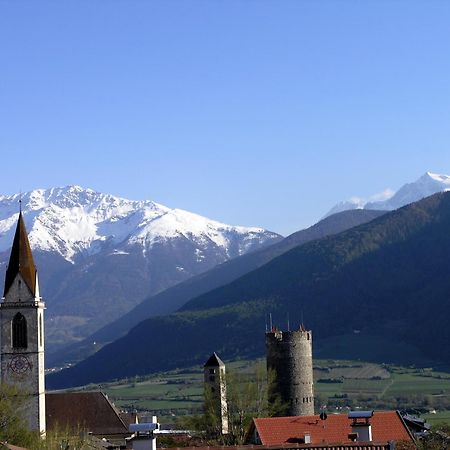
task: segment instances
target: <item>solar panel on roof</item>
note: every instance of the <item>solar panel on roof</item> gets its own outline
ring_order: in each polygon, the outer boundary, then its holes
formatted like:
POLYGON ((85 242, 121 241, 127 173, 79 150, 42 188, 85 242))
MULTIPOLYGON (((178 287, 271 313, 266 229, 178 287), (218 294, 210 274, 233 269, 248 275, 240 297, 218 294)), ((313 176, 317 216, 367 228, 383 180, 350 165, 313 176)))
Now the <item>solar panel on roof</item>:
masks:
POLYGON ((348 414, 348 418, 350 419, 367 418, 371 418, 373 415, 374 411, 372 410, 370 411, 350 411, 348 414))

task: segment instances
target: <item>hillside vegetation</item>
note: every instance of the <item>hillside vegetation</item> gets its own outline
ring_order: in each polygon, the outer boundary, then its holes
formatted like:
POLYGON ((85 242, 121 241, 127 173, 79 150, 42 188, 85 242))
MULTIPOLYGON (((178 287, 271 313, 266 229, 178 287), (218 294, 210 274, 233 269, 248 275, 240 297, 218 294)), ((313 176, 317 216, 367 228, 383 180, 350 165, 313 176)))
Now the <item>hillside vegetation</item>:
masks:
MULTIPOLYGON (((207 272, 190 278, 155 295, 151 295, 130 311, 102 328, 82 341, 47 355, 47 363, 50 367, 76 362, 94 353, 105 344, 118 339, 143 320, 150 317, 168 314, 177 310, 191 299, 224 285, 260 267, 276 257, 295 247, 302 245, 313 240, 338 233, 374 219, 382 215, 385 211, 357 210, 338 213, 328 217, 308 228, 294 233, 280 241, 253 252, 247 253, 217 266, 207 272)), ((127 269, 129 273, 135 273, 135 268, 132 266, 127 269)))
POLYGON ((442 193, 428 198, 377 218, 371 222, 333 236, 323 238, 292 249, 259 268, 228 284, 191 300, 177 313, 144 321, 132 329, 128 334, 72 368, 49 377, 49 386, 79 385, 187 366, 203 361, 213 351, 217 351, 227 359, 255 357, 264 354, 264 331, 268 313, 272 313, 276 323, 282 327, 289 315, 291 324, 299 324, 302 318, 313 331, 318 349, 327 338, 338 344, 341 336, 356 335, 357 348, 351 347, 347 350, 368 361, 383 359, 388 362, 404 359, 405 354, 411 355, 411 361, 419 363, 439 362, 445 364, 450 360, 450 330, 447 324, 450 311, 449 299, 450 285, 450 193, 442 193), (395 343, 396 352, 390 352, 390 343, 395 343), (382 343, 373 346, 374 336, 382 343))

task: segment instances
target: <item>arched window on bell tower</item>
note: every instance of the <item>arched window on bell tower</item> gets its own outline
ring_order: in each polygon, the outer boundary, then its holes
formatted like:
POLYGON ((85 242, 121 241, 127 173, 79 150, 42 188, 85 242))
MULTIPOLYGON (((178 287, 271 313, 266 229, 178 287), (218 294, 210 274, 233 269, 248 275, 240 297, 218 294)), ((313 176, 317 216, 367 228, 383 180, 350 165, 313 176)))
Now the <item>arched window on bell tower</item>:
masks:
POLYGON ((25 318, 21 313, 17 313, 14 317, 12 323, 12 348, 27 348, 27 322, 25 318))

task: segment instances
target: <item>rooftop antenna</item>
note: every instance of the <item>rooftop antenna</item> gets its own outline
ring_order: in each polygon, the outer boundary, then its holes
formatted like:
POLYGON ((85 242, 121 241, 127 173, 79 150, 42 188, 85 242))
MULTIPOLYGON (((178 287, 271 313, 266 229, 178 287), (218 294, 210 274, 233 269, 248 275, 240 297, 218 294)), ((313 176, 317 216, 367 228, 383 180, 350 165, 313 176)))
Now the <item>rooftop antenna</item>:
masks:
POLYGON ((272 313, 269 313, 270 321, 270 329, 272 333, 273 330, 273 326, 272 317, 272 313))
POLYGON ((301 310, 301 324, 303 327, 304 323, 303 310, 301 310))
POLYGON ((22 193, 20 189, 19 200, 19 211, 21 214, 22 210, 22 193))
POLYGON ((289 333, 290 329, 290 325, 289 313, 289 311, 287 314, 287 330, 289 333))
POLYGON ((267 317, 267 312, 265 315, 265 331, 267 334, 268 330, 268 326, 267 317))

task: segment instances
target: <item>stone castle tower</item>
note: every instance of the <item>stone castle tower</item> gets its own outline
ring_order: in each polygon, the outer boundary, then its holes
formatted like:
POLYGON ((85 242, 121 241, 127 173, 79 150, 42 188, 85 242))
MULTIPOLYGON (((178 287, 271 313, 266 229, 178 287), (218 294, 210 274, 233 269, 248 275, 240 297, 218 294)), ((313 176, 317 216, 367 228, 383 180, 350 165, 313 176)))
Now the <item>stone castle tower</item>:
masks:
POLYGON ((0 370, 1 382, 16 386, 29 395, 28 403, 26 407, 26 416, 30 429, 39 431, 44 435, 46 430, 45 413, 44 356, 44 312, 45 306, 39 294, 38 278, 22 214, 20 211, 8 266, 6 272, 4 291, 4 296, 0 305, 0 370))
POLYGON ((210 405, 206 404, 206 407, 212 407, 215 415, 219 421, 219 425, 221 429, 222 434, 228 434, 228 413, 226 389, 225 370, 225 365, 215 352, 213 353, 204 366, 204 378, 206 402, 210 402, 210 405))
POLYGON ((275 379, 269 391, 269 402, 274 402, 278 397, 287 408, 286 415, 293 416, 314 415, 313 369, 312 358, 312 332, 306 330, 302 325, 298 331, 292 331, 284 332, 274 329, 270 332, 266 332, 266 343, 267 369, 274 372, 275 379))

